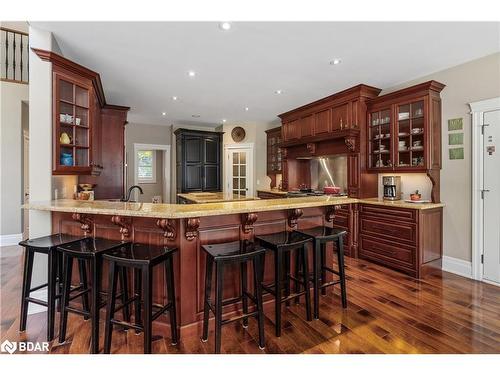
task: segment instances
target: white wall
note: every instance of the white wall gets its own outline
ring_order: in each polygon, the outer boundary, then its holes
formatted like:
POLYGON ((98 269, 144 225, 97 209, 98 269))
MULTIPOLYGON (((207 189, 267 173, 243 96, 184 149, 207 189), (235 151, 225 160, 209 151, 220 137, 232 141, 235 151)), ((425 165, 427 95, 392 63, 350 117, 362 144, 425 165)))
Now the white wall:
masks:
POLYGON ((22 147, 23 143, 22 132, 22 124, 23 118, 22 114, 23 102, 27 102, 29 98, 29 90, 28 85, 8 82, 0 82, 0 163, 1 167, 0 202, 0 209, 1 213, 0 224, 0 235, 17 235, 22 233, 22 213, 21 206, 23 201, 22 184, 22 147))
POLYGON ((471 262, 471 193, 471 121, 468 103, 500 96, 500 52, 454 67, 419 78, 382 92, 382 94, 429 80, 435 80, 447 85, 441 94, 442 102, 442 153, 441 188, 441 201, 446 204, 444 211, 443 245, 444 255, 471 262), (461 117, 464 121, 464 160, 449 160, 448 151, 448 137, 447 120, 461 117))
MULTIPOLYGON (((52 196, 52 64, 41 60, 34 52, 30 50, 29 59, 29 75, 30 79, 29 88, 29 115, 30 121, 29 128, 30 140, 29 161, 30 201, 42 201, 51 200, 52 196)), ((51 216, 49 212, 37 211, 30 211, 29 217, 30 225, 29 237, 33 238, 51 234, 51 216)), ((30 27, 29 31, 30 37, 30 47, 52 50, 53 46, 53 38, 50 32, 45 31, 30 27)), ((35 262, 33 278, 35 283, 45 281, 47 275, 46 256, 35 257, 35 262)))

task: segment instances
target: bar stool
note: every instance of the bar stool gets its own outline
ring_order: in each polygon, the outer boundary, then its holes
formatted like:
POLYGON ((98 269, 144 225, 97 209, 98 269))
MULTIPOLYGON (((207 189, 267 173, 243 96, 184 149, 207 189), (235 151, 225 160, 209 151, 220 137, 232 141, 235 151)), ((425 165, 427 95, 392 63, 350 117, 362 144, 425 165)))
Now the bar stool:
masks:
MULTIPOLYGON (((25 248, 24 266, 22 290, 21 302, 20 327, 21 332, 26 330, 27 316, 29 303, 33 303, 47 307, 47 341, 52 341, 54 336, 55 306, 56 299, 59 299, 61 291, 60 284, 62 279, 60 270, 61 266, 61 260, 55 251, 58 246, 80 241, 84 238, 65 234, 55 234, 34 239, 29 239, 18 243, 25 248), (34 253, 48 254, 48 263, 47 282, 31 289, 34 253), (41 300, 30 296, 31 292, 47 287, 47 302, 41 300)), ((80 277, 83 282, 78 289, 86 288, 86 273, 80 266, 80 277)))
MULTIPOLYGON (((322 294, 326 295, 326 287, 340 284, 341 288, 341 296, 343 308, 347 308, 347 299, 344 260, 344 255, 343 238, 346 234, 346 230, 322 226, 319 226, 308 229, 302 229, 296 230, 296 232, 309 237, 313 240, 314 251, 313 254, 313 273, 312 278, 314 286, 313 290, 314 298, 314 318, 319 320, 319 298, 320 288, 322 294), (338 271, 331 268, 326 265, 326 245, 329 241, 333 242, 337 249, 338 271), (326 282, 326 271, 338 275, 340 279, 329 282, 326 282)), ((308 273, 310 277, 312 276, 308 273)))
POLYGON ((311 242, 310 237, 297 232, 292 232, 285 231, 272 234, 256 236, 255 239, 261 246, 274 252, 275 279, 274 284, 268 285, 262 285, 263 289, 275 297, 275 332, 277 337, 281 337, 281 306, 284 302, 289 307, 289 300, 305 295, 306 301, 306 313, 308 322, 312 320, 311 315, 309 281, 308 277, 299 278, 295 276, 291 276, 290 267, 290 253, 295 250, 301 260, 301 264, 303 268, 303 275, 307 275, 308 265, 307 248, 307 244, 311 242), (290 280, 293 280, 296 286, 295 292, 291 295, 290 288, 290 280), (286 295, 282 298, 282 291, 284 285, 286 295), (299 290, 302 285, 303 291, 299 290), (282 274, 285 270, 285 275, 282 274))
POLYGON ((221 347, 221 331, 222 325, 234 322, 239 320, 243 320, 243 327, 248 328, 248 317, 254 317, 258 320, 259 338, 259 349, 265 349, 264 325, 264 318, 261 285, 262 281, 261 258, 265 254, 265 249, 250 242, 245 240, 224 243, 205 245, 201 246, 206 255, 205 293, 204 300, 204 313, 202 342, 208 342, 208 336, 209 313, 211 310, 215 317, 215 354, 220 353, 221 347), (240 264, 241 296, 223 300, 223 287, 224 269, 230 264, 240 264), (242 301, 243 314, 239 316, 230 318, 225 320, 222 319, 223 306, 242 301), (247 280, 247 268, 248 262, 252 262, 253 266, 254 293, 253 295, 248 292, 247 280), (215 263, 216 275, 215 306, 210 301, 212 285, 212 272, 215 263), (249 313, 248 308, 248 298, 255 304, 255 311, 249 313))
POLYGON ((178 249, 159 246, 133 243, 121 246, 103 255, 103 259, 109 261, 109 285, 110 295, 107 302, 105 328, 104 353, 110 354, 113 325, 119 325, 124 327, 133 328, 138 332, 144 331, 144 354, 151 354, 152 340, 152 322, 168 310, 170 318, 172 345, 177 345, 178 340, 174 280, 173 255, 178 249), (118 274, 116 269, 126 269, 131 267, 134 271, 134 296, 127 301, 123 301, 121 306, 116 307, 116 290, 118 274), (164 262, 166 277, 166 288, 169 301, 164 305, 154 304, 152 300, 153 294, 153 268, 164 262), (135 320, 134 325, 128 321, 121 321, 114 318, 115 312, 127 306, 134 301, 135 306, 135 320), (143 304, 144 312, 141 316, 141 294, 144 298, 143 304), (158 308, 157 312, 153 312, 153 307, 158 308))
MULTIPOLYGON (((59 246, 56 249, 63 255, 63 291, 61 301, 61 308, 59 342, 61 343, 65 342, 66 336, 68 312, 75 313, 91 319, 91 353, 98 353, 99 349, 99 311, 105 304, 100 301, 102 272, 102 255, 107 252, 124 245, 124 242, 98 238, 86 238, 78 242, 59 246), (83 267, 89 266, 91 277, 91 286, 86 288, 71 296, 71 285, 73 262, 74 258, 79 261, 83 261, 83 267), (90 310, 84 304, 82 310, 68 305, 70 301, 80 296, 91 294, 90 310)), ((123 302, 128 299, 128 282, 126 272, 122 272, 120 281, 122 290, 121 297, 123 302)), ((130 314, 128 307, 124 311, 124 319, 130 319, 130 314)))

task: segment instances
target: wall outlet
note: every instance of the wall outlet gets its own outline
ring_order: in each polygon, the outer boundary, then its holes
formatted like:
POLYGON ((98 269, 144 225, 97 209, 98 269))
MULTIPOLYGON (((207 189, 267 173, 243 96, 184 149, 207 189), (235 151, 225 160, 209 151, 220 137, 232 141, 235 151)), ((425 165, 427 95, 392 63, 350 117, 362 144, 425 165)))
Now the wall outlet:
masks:
POLYGON ((260 181, 258 178, 256 181, 257 186, 258 185, 260 185, 260 181))

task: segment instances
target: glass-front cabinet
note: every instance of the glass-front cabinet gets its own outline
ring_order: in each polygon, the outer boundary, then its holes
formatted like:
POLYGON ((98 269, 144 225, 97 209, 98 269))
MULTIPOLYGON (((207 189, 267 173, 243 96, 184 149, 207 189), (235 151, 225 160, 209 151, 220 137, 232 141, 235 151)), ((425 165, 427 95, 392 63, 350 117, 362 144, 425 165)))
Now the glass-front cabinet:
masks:
POLYGON ((386 94, 373 99, 367 102, 367 165, 369 170, 375 172, 412 172, 436 174, 441 167, 441 102, 440 93, 444 85, 435 81, 430 81, 386 94))
POLYGON ((71 75, 55 72, 54 77, 54 137, 53 144, 54 148, 53 167, 53 174, 83 174, 90 173, 91 169, 91 112, 90 114, 92 88, 91 84, 71 77, 71 75))
POLYGON ((396 152, 395 165, 396 168, 424 168, 425 164, 425 116, 424 118, 425 108, 424 99, 396 105, 396 114, 397 118, 396 125, 395 134, 397 141, 395 148, 396 152))
POLYGON ((369 132, 368 130, 369 141, 368 145, 369 165, 370 169, 387 169, 393 167, 392 144, 392 118, 391 107, 374 111, 369 113, 369 132))

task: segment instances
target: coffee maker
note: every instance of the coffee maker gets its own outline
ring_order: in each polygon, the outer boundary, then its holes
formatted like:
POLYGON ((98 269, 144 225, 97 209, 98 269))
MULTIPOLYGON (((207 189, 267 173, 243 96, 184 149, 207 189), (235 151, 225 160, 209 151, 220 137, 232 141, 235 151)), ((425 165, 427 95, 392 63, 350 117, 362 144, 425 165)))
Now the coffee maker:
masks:
POLYGON ((383 200, 401 200, 401 176, 383 176, 383 200))

